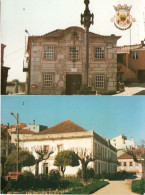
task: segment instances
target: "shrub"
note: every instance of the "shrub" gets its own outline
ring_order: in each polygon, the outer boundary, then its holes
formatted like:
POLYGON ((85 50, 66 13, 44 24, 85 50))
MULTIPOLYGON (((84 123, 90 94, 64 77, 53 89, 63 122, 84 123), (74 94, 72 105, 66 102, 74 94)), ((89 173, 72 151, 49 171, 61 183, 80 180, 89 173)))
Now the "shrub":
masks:
POLYGON ((89 194, 93 193, 103 187, 109 184, 109 182, 103 181, 98 181, 94 182, 90 184, 80 188, 74 189, 73 190, 66 193, 64 194, 89 194))
POLYGON ((35 188, 44 188, 45 189, 49 187, 49 176, 44 174, 39 174, 41 175, 37 175, 39 176, 35 178, 35 188))
POLYGON ((7 184, 5 179, 2 175, 1 178, 1 191, 2 195, 4 193, 6 193, 6 188, 7 184))
POLYGON ((49 181, 48 179, 49 183, 49 187, 51 188, 55 188, 60 185, 60 178, 61 178, 60 174, 58 170, 53 169, 53 171, 52 169, 49 173, 49 181))
POLYGON ((17 182, 17 188, 25 189, 29 189, 35 186, 35 177, 33 173, 28 171, 24 171, 21 175, 19 175, 17 182))
MULTIPOLYGON (((95 174, 94 169, 92 168, 87 168, 85 178, 87 179, 94 178, 95 174)), ((77 177, 80 178, 82 178, 82 169, 79 169, 77 173, 77 177)))
POLYGON ((134 180, 136 181, 132 181, 132 191, 140 194, 144 194, 145 192, 145 180, 134 180))

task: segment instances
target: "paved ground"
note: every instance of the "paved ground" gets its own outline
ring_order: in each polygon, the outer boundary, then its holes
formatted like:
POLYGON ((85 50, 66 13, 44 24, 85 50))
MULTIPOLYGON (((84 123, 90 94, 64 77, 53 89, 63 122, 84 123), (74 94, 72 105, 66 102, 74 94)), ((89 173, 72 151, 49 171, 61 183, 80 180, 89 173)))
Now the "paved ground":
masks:
POLYGON ((115 195, 137 195, 137 193, 133 193, 131 190, 131 184, 132 180, 125 180, 123 181, 109 181, 110 184, 109 184, 101 189, 94 193, 92 194, 97 195, 97 194, 101 195, 110 195, 108 194, 115 195))
POLYGON ((125 91, 117 94, 114 96, 126 96, 141 95, 145 95, 145 83, 133 83, 127 86, 125 86, 125 91))

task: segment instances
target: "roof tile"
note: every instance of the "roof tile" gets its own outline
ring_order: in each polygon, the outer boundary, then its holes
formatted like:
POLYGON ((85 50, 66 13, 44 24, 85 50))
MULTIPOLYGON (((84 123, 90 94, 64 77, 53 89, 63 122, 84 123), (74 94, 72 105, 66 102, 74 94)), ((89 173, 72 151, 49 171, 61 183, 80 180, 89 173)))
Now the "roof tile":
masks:
POLYGON ((77 132, 81 132, 88 131, 78 125, 69 120, 67 120, 65 121, 60 123, 54 126, 42 131, 36 134, 53 134, 64 133, 77 132))

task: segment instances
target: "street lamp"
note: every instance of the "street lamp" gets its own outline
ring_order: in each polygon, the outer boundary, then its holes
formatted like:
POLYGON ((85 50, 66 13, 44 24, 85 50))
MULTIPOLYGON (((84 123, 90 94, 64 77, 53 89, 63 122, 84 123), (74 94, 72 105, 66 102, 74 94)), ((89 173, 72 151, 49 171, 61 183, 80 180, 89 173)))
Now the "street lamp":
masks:
POLYGON ((92 23, 93 26, 94 20, 94 16, 93 12, 91 15, 88 5, 89 5, 89 0, 84 0, 84 2, 86 6, 84 13, 85 14, 81 14, 81 25, 84 25, 85 29, 85 38, 86 44, 85 42, 86 46, 86 81, 87 87, 89 83, 88 81, 88 77, 89 61, 89 28, 92 23))
POLYGON ((16 118, 17 124, 17 128, 16 126, 17 132, 17 173, 19 171, 18 167, 19 157, 19 130, 18 126, 19 122, 19 114, 17 113, 16 117, 13 112, 9 114, 13 115, 11 116, 14 116, 15 120, 16 118))

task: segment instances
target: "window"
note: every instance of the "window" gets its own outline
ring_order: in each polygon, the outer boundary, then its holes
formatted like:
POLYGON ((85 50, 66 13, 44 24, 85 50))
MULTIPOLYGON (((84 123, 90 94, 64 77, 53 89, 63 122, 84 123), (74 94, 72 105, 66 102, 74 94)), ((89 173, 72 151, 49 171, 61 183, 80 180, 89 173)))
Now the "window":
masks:
POLYGON ((132 162, 130 162, 130 166, 133 166, 132 162))
POLYGON ((46 47, 45 48, 45 57, 44 55, 45 59, 54 59, 54 47, 50 47, 48 46, 46 47))
POLYGON ((96 75, 96 77, 95 84, 96 88, 104 88, 104 75, 96 75))
POLYGON ((105 57, 104 52, 104 47, 96 47, 95 50, 95 59, 104 59, 104 55, 105 57))
POLYGON ((121 162, 119 162, 119 166, 121 166, 121 162))
POLYGON ((132 52, 132 59, 138 59, 138 52, 132 52))
POLYGON ((70 59, 76 59, 74 60, 79 59, 79 48, 77 47, 70 47, 70 59))
POLYGON ((43 75, 44 83, 44 87, 52 87, 53 85, 53 75, 51 74, 45 74, 43 75))
POLYGON ((126 166, 126 162, 124 162, 124 166, 126 166))

